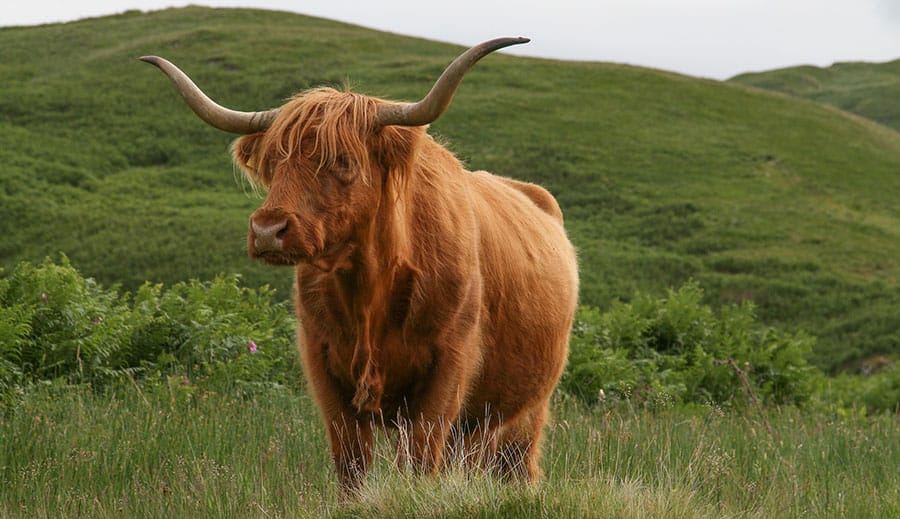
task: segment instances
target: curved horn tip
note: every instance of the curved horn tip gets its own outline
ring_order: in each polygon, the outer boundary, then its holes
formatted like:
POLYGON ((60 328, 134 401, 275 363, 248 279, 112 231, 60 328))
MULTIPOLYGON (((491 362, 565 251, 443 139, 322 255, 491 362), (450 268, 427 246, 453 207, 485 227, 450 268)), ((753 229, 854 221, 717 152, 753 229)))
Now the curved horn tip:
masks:
POLYGON ((498 50, 505 47, 522 44, 528 43, 532 40, 529 38, 523 37, 508 37, 498 38, 484 43, 488 45, 494 44, 498 50))
POLYGON ((159 63, 164 59, 157 56, 142 56, 136 59, 138 59, 138 60, 153 64, 158 66, 160 64, 159 63))

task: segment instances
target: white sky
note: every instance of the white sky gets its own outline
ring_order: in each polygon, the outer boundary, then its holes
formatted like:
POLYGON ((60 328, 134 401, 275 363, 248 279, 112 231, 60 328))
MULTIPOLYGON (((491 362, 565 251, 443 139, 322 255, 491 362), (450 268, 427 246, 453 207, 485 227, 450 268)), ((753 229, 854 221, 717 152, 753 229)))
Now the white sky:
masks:
POLYGON ((226 7, 251 7, 282 10, 340 20, 382 30, 467 45, 498 36, 528 36, 533 42, 509 51, 515 54, 562 59, 619 62, 669 70, 696 76, 724 79, 742 72, 765 70, 801 64, 825 66, 841 61, 889 61, 900 57, 900 0, 532 0, 510 1, 476 0, 380 0, 226 0, 222 1, 124 0, 9 0, 0 10, 0 26, 41 24, 118 13, 130 9, 152 10, 191 4, 226 7))

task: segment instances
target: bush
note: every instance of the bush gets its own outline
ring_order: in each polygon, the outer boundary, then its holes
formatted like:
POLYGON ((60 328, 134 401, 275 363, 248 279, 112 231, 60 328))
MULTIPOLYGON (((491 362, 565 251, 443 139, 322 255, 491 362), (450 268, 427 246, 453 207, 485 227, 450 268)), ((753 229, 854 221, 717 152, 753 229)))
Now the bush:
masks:
MULTIPOLYGON (((237 275, 220 276, 208 282, 190 281, 166 287, 144 283, 133 295, 115 288, 105 289, 91 279, 82 277, 64 256, 58 263, 48 259, 37 266, 23 262, 0 280, 0 404, 19 397, 33 384, 85 385, 98 389, 121 382, 188 398, 199 388, 247 395, 269 387, 296 387, 301 379, 294 343, 295 323, 286 302, 278 302, 270 288, 243 288, 237 275)), ((560 389, 591 405, 603 400, 627 400, 652 407, 677 403, 743 405, 756 398, 763 404, 802 404, 817 390, 816 404, 838 412, 900 411, 900 369, 894 368, 869 377, 845 376, 828 379, 805 361, 814 341, 802 333, 787 333, 758 325, 752 304, 725 307, 716 312, 701 303, 703 292, 696 284, 690 283, 660 299, 639 294, 630 304, 618 303, 605 313, 587 306, 579 309, 572 332, 569 361, 560 389)))
POLYGON ((807 364, 806 357, 813 347, 813 339, 802 333, 792 334, 761 327, 756 323, 753 305, 723 306, 718 317, 710 307, 701 303, 703 294, 697 283, 688 283, 662 300, 639 294, 630 304, 617 303, 603 315, 597 309, 582 307, 578 312, 571 339, 569 364, 563 377, 562 388, 590 404, 606 398, 621 399, 630 398, 645 402, 720 403, 745 403, 751 399, 780 404, 801 403, 808 399, 812 391, 816 370, 807 364))
POLYGON ((90 279, 83 279, 64 257, 59 266, 46 259, 38 268, 23 262, 5 279, 0 280, 0 355, 9 370, 5 377, 1 372, 0 388, 7 388, 24 380, 48 380, 63 377, 72 382, 99 382, 125 367, 122 363, 122 353, 129 348, 127 337, 130 322, 126 299, 113 290, 103 290, 90 279))
POLYGON ((220 276, 209 282, 189 281, 165 289, 160 285, 145 284, 134 295, 100 287, 91 279, 83 278, 64 256, 58 264, 48 259, 38 266, 22 263, 0 281, 0 392, 7 394, 33 383, 62 379, 68 383, 102 386, 117 379, 152 380, 175 378, 189 384, 199 383, 219 387, 295 384, 298 379, 294 344, 294 322, 286 303, 274 302, 273 291, 265 286, 257 290, 241 287, 237 275, 220 276))

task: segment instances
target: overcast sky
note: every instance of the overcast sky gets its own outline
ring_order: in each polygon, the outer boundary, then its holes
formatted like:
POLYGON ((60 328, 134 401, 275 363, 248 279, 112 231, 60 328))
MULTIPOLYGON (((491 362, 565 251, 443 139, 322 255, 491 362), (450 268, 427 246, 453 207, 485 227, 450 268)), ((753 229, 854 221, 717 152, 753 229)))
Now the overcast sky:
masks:
POLYGON ((190 4, 251 7, 292 11, 415 36, 467 45, 498 36, 528 36, 533 43, 513 49, 510 53, 551 58, 627 63, 679 72, 695 76, 725 79, 741 72, 765 70, 801 64, 825 66, 842 61, 889 61, 900 57, 900 0, 525 0, 521 1, 453 0, 430 2, 423 0, 234 0, 230 1, 116 0, 9 0, 0 11, 0 26, 49 23, 117 13, 130 9, 153 10, 190 4))

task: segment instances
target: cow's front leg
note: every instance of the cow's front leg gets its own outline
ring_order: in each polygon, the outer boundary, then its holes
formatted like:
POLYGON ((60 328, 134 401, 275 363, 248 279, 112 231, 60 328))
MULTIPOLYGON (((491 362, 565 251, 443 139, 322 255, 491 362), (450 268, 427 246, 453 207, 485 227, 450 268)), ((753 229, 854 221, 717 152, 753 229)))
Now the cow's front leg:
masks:
POLYGON ((411 395, 408 418, 401 427, 401 440, 400 451, 401 459, 417 473, 432 474, 439 469, 443 461, 444 451, 451 433, 451 428, 458 418, 463 400, 467 380, 459 362, 446 358, 437 360, 430 377, 426 377, 416 394, 411 395))
POLYGON ((329 349, 328 345, 307 331, 300 348, 304 369, 310 382, 309 387, 315 400, 328 435, 332 458, 338 475, 342 497, 349 497, 360 487, 372 458, 372 415, 359 413, 349 405, 350 393, 339 385, 338 381, 331 375, 326 365, 329 349))
POLYGON ((372 422, 368 419, 362 419, 342 413, 332 420, 328 428, 332 459, 338 474, 342 500, 351 497, 357 492, 363 481, 368 468, 372 461, 373 452, 372 443, 372 422))

